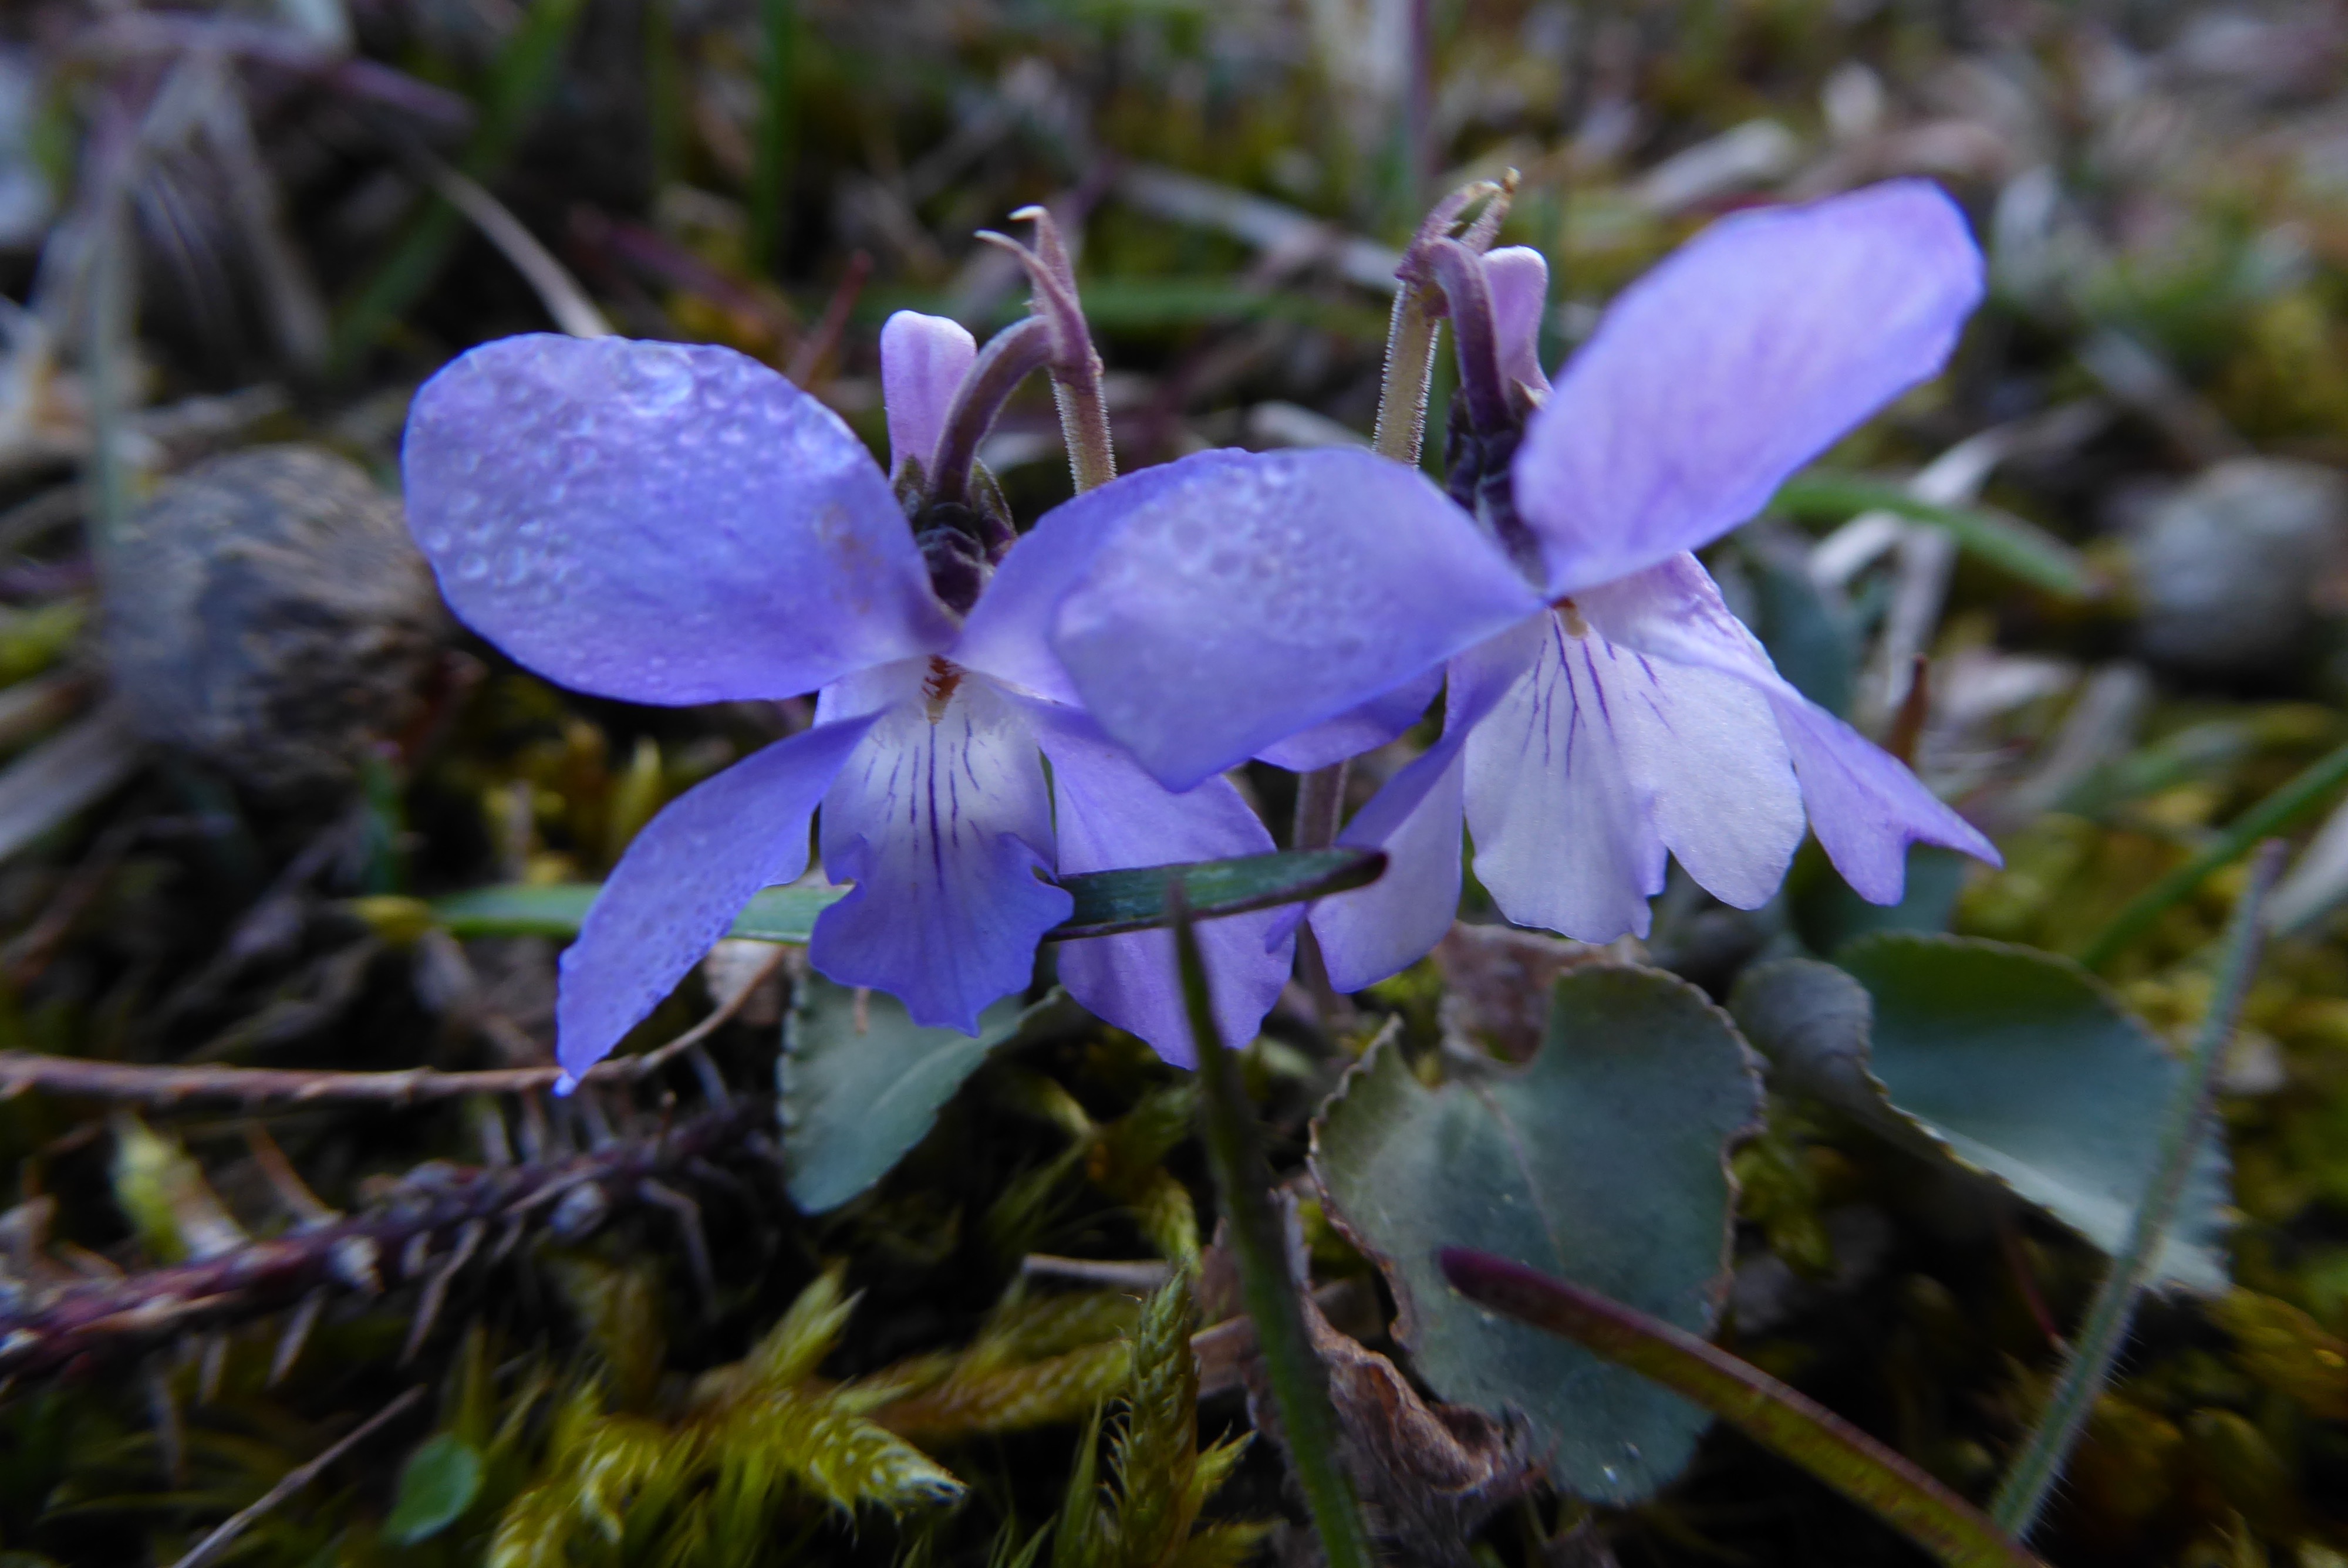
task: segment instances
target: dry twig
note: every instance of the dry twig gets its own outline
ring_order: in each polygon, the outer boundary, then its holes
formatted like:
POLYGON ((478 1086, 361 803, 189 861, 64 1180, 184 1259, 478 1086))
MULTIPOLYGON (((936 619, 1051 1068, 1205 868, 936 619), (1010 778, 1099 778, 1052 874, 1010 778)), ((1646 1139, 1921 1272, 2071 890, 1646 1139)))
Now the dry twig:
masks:
MULTIPOLYGON (((465 1095, 525 1093, 551 1090, 563 1075, 559 1067, 444 1071, 425 1068, 376 1071, 125 1063, 16 1051, 0 1051, 0 1100, 36 1088, 61 1094, 167 1107, 192 1100, 229 1100, 247 1106, 336 1102, 407 1105, 465 1095)), ((582 1075, 583 1085, 606 1086, 639 1082, 697 1045, 735 1016, 757 988, 749 984, 725 999, 711 1014, 670 1041, 643 1055, 603 1061, 582 1075)))

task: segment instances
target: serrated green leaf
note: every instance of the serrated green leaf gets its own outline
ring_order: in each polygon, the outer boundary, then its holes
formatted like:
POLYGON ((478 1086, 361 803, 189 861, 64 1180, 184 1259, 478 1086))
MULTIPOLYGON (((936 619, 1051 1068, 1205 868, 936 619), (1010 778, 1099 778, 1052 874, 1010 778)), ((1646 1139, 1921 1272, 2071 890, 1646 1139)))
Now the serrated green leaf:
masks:
POLYGON ((393 1507, 382 1527, 384 1537, 398 1545, 412 1545, 434 1537, 462 1515, 480 1491, 483 1468, 480 1454, 471 1446, 451 1433, 441 1433, 427 1440, 412 1452, 401 1469, 393 1507))
MULTIPOLYGON (((1782 1081, 1877 1126, 1900 1142, 1993 1179, 2109 1253, 2121 1245, 2156 1157, 2162 1114, 2180 1071, 2178 1061, 2081 966, 2052 954, 1980 939, 1882 932, 1845 947, 1837 965, 1787 958, 1750 971, 1740 983, 1730 1006, 1751 1039, 1772 1061, 1782 1081)), ((2215 1143, 2201 1154, 2159 1267, 2165 1281, 2203 1292, 2225 1289, 2228 1276, 2219 1245, 2227 1197, 2225 1156, 2215 1143)))
MULTIPOLYGON (((1045 935, 1048 940, 1068 940, 1164 926, 1169 918, 1164 895, 1169 876, 1180 872, 1195 919, 1214 918, 1310 900, 1365 885, 1383 873, 1384 854, 1350 848, 1276 853, 1172 866, 1076 874, 1059 882, 1076 899, 1069 919, 1045 935)), ((574 937, 602 887, 594 883, 493 886, 430 900, 434 918, 459 937, 528 935, 574 937)), ((808 943, 820 912, 847 896, 848 887, 789 887, 767 888, 755 896, 730 929, 736 938, 794 945, 808 943)))
POLYGON ((1619 1505, 1644 1498, 1682 1469, 1708 1418, 1702 1410, 1576 1346, 1476 1309, 1447 1286, 1434 1266, 1439 1245, 1471 1245, 1565 1277, 1700 1334, 1711 1328, 1727 1267, 1732 1202, 1725 1152, 1758 1118, 1762 1097, 1751 1060, 1727 1019, 1694 987, 1659 971, 1602 965, 1571 971, 1556 981, 1546 1042, 1525 1068, 1494 1066, 1434 1090, 1421 1084, 1390 1040, 1357 1066, 1314 1127, 1312 1164, 1335 1221, 1385 1267, 1401 1309, 1395 1330, 1427 1384, 1446 1400, 1527 1415, 1559 1484, 1581 1496, 1619 1505))
POLYGON ((784 1050, 778 1066, 787 1184, 792 1200, 804 1213, 826 1213, 871 1187, 926 1135, 944 1104, 994 1048, 1063 1026, 1083 1014, 1058 990, 1029 1008, 1011 996, 982 1012, 978 1036, 915 1024, 901 1002, 882 992, 869 992, 860 1002, 856 991, 811 974, 798 984, 784 1031, 784 1050))

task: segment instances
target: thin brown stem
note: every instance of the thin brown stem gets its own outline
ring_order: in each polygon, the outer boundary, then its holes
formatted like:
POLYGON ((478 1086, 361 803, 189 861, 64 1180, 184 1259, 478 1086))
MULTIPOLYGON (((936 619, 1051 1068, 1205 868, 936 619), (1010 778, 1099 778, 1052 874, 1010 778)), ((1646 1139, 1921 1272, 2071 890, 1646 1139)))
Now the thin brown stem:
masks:
POLYGON ((425 1395, 424 1388, 410 1388, 361 1425, 313 1459, 289 1471, 261 1498, 223 1522, 194 1548, 177 1562, 173 1568, 201 1568, 216 1561, 249 1526, 306 1485, 352 1449, 416 1405, 425 1395))
MULTIPOLYGON (((372 1071, 124 1063, 15 1051, 0 1051, 0 1101, 36 1088, 60 1094, 167 1107, 191 1100, 227 1100, 248 1105, 340 1102, 404 1105, 472 1094, 520 1093, 551 1090, 564 1075, 557 1066, 450 1072, 427 1069, 372 1071)), ((632 1083, 648 1077, 702 1041, 736 1015, 757 988, 745 986, 692 1028, 650 1052, 596 1064, 580 1081, 588 1086, 632 1083)))

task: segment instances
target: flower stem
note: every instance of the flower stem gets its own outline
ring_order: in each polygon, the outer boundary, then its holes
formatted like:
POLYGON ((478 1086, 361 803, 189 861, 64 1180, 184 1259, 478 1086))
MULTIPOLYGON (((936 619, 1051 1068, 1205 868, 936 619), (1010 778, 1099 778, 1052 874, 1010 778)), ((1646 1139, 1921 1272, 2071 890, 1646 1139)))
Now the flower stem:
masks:
POLYGON ((1437 334, 1445 308, 1443 292, 1429 263, 1429 248, 1449 238, 1454 226, 1472 204, 1483 200, 1486 207, 1458 241, 1479 255, 1496 237, 1515 193, 1517 174, 1511 169, 1501 181, 1473 181, 1439 200, 1420 225, 1397 272, 1401 284, 1393 307, 1373 448, 1377 454, 1416 467, 1421 456, 1434 367, 1437 334))
POLYGON ((2217 1065, 2234 1030, 2259 959, 2263 934, 2263 904, 2281 872, 2285 845, 2270 840, 2253 862, 2250 882, 2235 908, 2214 995, 2165 1112, 2156 1159, 2125 1244, 2089 1306, 2071 1353, 2038 1424, 2014 1460, 1992 1504, 1992 1518, 2018 1539, 2027 1536, 2063 1469, 2126 1341, 2137 1299, 2151 1277, 2212 1121, 2212 1092, 2217 1065))
POLYGON ((1272 1175, 1257 1140, 1253 1112, 1245 1097, 1233 1055, 1220 1037, 1192 920, 1179 882, 1169 882, 1179 971, 1200 1068, 1201 1129, 1241 1281, 1242 1299, 1255 1329, 1290 1455, 1329 1568, 1372 1568, 1374 1560, 1353 1485, 1341 1462, 1325 1368, 1311 1345, 1270 1191, 1272 1175))
POLYGON ((1106 404, 1103 366, 1083 312, 1069 252, 1051 212, 1039 205, 1014 210, 1013 218, 1035 224, 1035 242, 1031 248, 994 231, 981 231, 977 238, 1008 251, 1019 260, 1031 279, 1031 309, 1051 327, 1053 348, 1048 363, 1075 490, 1080 494, 1110 482, 1116 476, 1113 439, 1106 404))
POLYGON ((1390 319, 1389 334, 1373 446, 1375 453, 1416 468, 1419 463, 1431 387, 1439 321, 1434 312, 1431 287, 1406 281, 1396 295, 1390 319))
POLYGON ((1502 383, 1490 292, 1478 253, 1458 241, 1446 239, 1429 246, 1429 261, 1447 302, 1457 344, 1461 395, 1466 398, 1471 421, 1478 433, 1499 431, 1513 422, 1509 398, 1502 383))
POLYGON ((1106 484, 1117 477, 1113 445, 1099 367, 1096 362, 1091 374, 1066 375, 1055 369, 1052 384, 1069 460, 1075 492, 1080 494, 1106 484))
POLYGON ((992 337, 962 383, 948 410, 929 469, 930 499, 942 503, 965 503, 977 447, 1020 381, 1049 362, 1053 349, 1052 329, 1041 317, 1030 316, 992 337))

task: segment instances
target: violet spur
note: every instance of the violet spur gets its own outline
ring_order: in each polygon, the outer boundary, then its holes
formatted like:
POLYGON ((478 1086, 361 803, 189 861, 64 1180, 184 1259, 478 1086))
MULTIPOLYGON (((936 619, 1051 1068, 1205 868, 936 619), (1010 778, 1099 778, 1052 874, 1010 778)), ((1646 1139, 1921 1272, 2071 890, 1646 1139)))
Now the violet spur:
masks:
MULTIPOLYGON (((1092 724, 1043 642, 1058 596, 1117 514, 1153 489, 1149 474, 1077 497, 1021 539, 967 456, 1008 388, 1042 359, 1034 317, 980 350, 955 323, 901 312, 883 327, 882 368, 895 484, 831 410, 764 365, 721 347, 530 334, 472 349, 417 393, 404 439, 403 464, 411 527, 457 615, 527 667, 567 687, 631 702, 675 705, 819 693, 815 725, 759 751, 674 800, 631 844, 561 962, 557 1055, 573 1079, 612 1050, 706 952, 756 892, 803 874, 816 814, 826 875, 855 888, 818 917, 809 961, 836 982, 891 991, 920 1022, 974 1031, 981 1009, 1029 982, 1037 940, 1073 907, 1054 876, 1269 851, 1272 840, 1230 784, 1218 778, 1179 794, 1161 786, 1092 724)), ((1168 932, 1146 931, 1067 943, 1059 958, 1061 982, 1086 1007, 1183 1063, 1191 1052, 1168 932)), ((1206 925, 1221 1027, 1250 1039, 1287 978, 1292 952, 1275 910, 1206 925)))
POLYGON ((1802 207, 1744 212, 1716 222, 1625 291, 1551 386, 1536 359, 1547 268, 1534 251, 1477 251, 1440 236, 1410 259, 1441 292, 1461 364, 1447 455, 1447 517, 1427 534, 1424 478, 1399 465, 1309 540, 1265 513, 1226 518, 1220 548, 1249 554, 1262 578, 1315 584, 1310 612, 1278 619, 1181 589, 1179 530, 1127 528, 1063 604, 1052 639, 1097 720, 1169 785, 1206 776, 1290 733, 1321 733, 1438 664, 1447 670, 1445 731, 1436 747, 1395 775, 1338 839, 1386 849, 1390 868, 1376 885, 1321 902, 1310 916, 1334 984, 1353 990, 1408 965, 1437 941, 1457 911, 1463 822, 1478 876, 1509 919, 1596 942, 1646 931, 1670 856, 1724 903, 1754 908, 1775 894, 1807 824, 1849 885, 1878 904, 1900 899, 1910 843, 1940 844, 1996 863, 1996 849, 1895 760, 1786 683, 1692 553, 1756 514, 1786 479, 1897 395, 1939 372, 1982 292, 1982 261, 1960 211, 1935 186, 1901 179, 1802 207), (1518 609, 1499 619, 1467 613, 1408 565, 1439 538, 1449 559, 1470 547, 1516 587, 1518 609), (1175 649, 1210 647, 1182 679, 1175 649))

